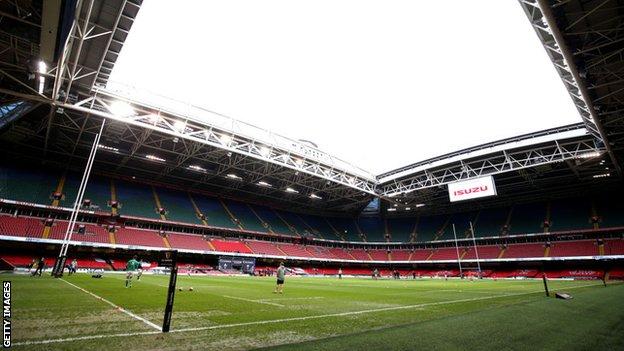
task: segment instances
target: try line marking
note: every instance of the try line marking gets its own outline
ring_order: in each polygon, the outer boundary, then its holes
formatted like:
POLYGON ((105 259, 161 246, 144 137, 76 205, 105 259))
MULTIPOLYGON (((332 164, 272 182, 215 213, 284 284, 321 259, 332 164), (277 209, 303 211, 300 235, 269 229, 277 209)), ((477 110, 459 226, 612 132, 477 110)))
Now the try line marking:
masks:
POLYGON ((262 300, 256 300, 238 297, 231 296, 227 295, 219 295, 227 298, 239 300, 256 303, 270 305, 281 307, 286 307, 282 304, 274 303, 273 302, 269 302, 262 300))
POLYGON ((67 281, 61 278, 60 280, 80 290, 85 293, 90 295, 95 298, 100 300, 115 308, 131 317, 136 319, 157 330, 160 332, 161 331, 161 327, 155 324, 150 321, 135 314, 130 311, 119 306, 110 301, 99 296, 85 289, 67 281))
MULTIPOLYGON (((328 318, 363 314, 386 311, 410 309, 458 303, 486 300, 507 297, 530 295, 545 292, 542 290, 537 291, 481 297, 465 299, 418 304, 389 307, 329 314, 298 317, 237 323, 202 327, 187 328, 172 330, 169 333, 175 333, 221 329, 245 326, 271 324, 286 322, 328 318)), ((96 335, 55 339, 28 341, 13 343, 14 346, 33 345, 67 342, 84 340, 99 339, 113 337, 121 337, 156 334, 161 333, 154 331, 96 335)), ((568 290, 594 286, 602 286, 602 284, 589 284, 559 289, 554 289, 551 291, 562 290, 568 290)), ((89 292, 68 282, 66 282, 90 294, 89 292)))

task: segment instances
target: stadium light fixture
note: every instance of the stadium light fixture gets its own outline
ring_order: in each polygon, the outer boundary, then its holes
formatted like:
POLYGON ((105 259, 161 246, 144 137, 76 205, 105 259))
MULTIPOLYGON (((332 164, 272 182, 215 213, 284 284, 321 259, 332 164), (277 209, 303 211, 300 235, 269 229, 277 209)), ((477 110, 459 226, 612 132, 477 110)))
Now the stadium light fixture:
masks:
POLYGON ((231 173, 229 174, 227 174, 226 177, 232 179, 237 180, 241 180, 243 179, 239 176, 235 174, 231 173))
POLYGON ((47 65, 43 60, 38 62, 38 72, 41 73, 46 73, 47 71, 47 65))
POLYGON ((44 89, 45 83, 45 77, 44 75, 47 71, 47 66, 45 62, 43 61, 39 61, 38 64, 38 73, 43 74, 39 76, 39 81, 38 90, 39 94, 42 94, 44 89))
POLYGON ((176 122, 175 120, 173 127, 179 132, 183 132, 186 128, 186 122, 178 120, 176 122))
POLYGON ((396 208, 388 208, 387 211, 390 212, 395 212, 396 210, 396 208))
POLYGON ((202 172, 206 172, 206 169, 200 166, 196 165, 189 165, 188 168, 195 171, 202 172))
POLYGON ((109 106, 109 111, 114 115, 118 117, 122 117, 125 118, 130 117, 136 115, 136 114, 135 110, 131 107, 131 105, 125 102, 121 101, 113 101, 109 106))
POLYGON ((222 134, 219 139, 221 143, 222 144, 228 146, 229 146, 233 139, 232 136, 226 134, 222 134))
POLYGON ((259 152, 262 156, 267 157, 269 156, 271 152, 269 148, 265 146, 261 146, 263 147, 260 147, 259 152))
POLYGON ((597 151, 593 151, 595 152, 589 152, 581 154, 576 157, 579 159, 588 159, 597 157, 601 156, 601 153, 597 151))
POLYGON ((610 173, 602 173, 604 174, 599 174, 593 175, 593 178, 603 178, 610 177, 610 173))
POLYGON ((322 199, 322 197, 317 195, 313 193, 311 193, 310 196, 310 198, 315 199, 322 199))
POLYGON ((119 152, 119 149, 114 147, 107 146, 102 144, 98 144, 98 148, 108 151, 115 152, 115 153, 119 152))
POLYGON ((419 203, 414 206, 417 208, 418 208, 426 206, 427 205, 423 203, 419 203))
POLYGON ((406 207, 405 210, 407 211, 411 210, 411 207, 406 207))
POLYGON ((286 192, 291 193, 299 193, 299 191, 290 187, 287 187, 285 190, 286 192))
POLYGON ((297 159, 299 158, 295 159, 295 163, 299 166, 302 166, 304 162, 303 159, 297 159))
POLYGON ((163 162, 167 161, 164 159, 154 155, 149 154, 145 156, 148 159, 154 161, 163 162))
POLYGON ((155 124, 157 124, 160 120, 160 116, 157 114, 152 113, 152 114, 147 115, 148 120, 152 123, 155 124))
POLYGON ((264 187, 272 187, 272 185, 264 181, 259 181, 257 184, 264 187))

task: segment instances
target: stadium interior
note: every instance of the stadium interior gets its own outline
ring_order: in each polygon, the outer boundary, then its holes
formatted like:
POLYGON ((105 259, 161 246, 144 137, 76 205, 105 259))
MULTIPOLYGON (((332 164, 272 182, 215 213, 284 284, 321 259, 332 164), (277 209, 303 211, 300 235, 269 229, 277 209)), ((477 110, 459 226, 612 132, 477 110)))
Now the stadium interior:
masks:
POLYGON ((212 113, 193 106, 182 112, 145 103, 105 86, 143 1, 139 0, 62 1, 20 0, 0 3, 0 270, 26 269, 35 257, 44 256, 52 264, 66 238, 70 234, 68 260, 77 259, 79 270, 124 271, 129 258, 139 253, 147 267, 158 267, 158 255, 166 250, 178 250, 180 272, 211 275, 237 274, 242 268, 220 268, 220 257, 255 258, 255 275, 271 270, 284 260, 296 275, 335 276, 340 268, 345 275, 369 277, 375 268, 385 277, 396 271, 403 277, 541 278, 624 279, 624 191, 621 168, 624 161, 624 52, 621 43, 622 2, 525 0, 519 1, 579 112, 579 123, 491 142, 376 175, 338 159, 306 143, 247 126, 235 128, 216 121, 212 113), (496 196, 457 202, 449 200, 448 184, 491 176, 496 184, 496 196), (88 177, 84 191, 80 191, 84 176, 88 177))

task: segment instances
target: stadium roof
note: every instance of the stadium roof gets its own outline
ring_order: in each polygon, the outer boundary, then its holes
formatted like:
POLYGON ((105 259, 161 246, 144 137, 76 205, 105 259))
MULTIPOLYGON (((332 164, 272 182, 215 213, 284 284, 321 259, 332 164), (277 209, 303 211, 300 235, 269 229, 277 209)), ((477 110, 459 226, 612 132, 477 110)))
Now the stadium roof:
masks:
POLYGON ((585 124, 566 126, 489 143, 410 165, 377 177, 310 145, 192 106, 156 106, 146 97, 140 101, 128 99, 126 93, 103 88, 140 6, 141 1, 78 1, 74 19, 70 8, 51 8, 51 2, 34 1, 0 2, 0 50, 0 67, 2 103, 0 110, 0 141, 6 155, 16 160, 35 159, 77 169, 83 168, 95 135, 105 123, 94 170, 100 173, 210 192, 219 189, 219 194, 308 210, 359 212, 374 196, 380 196, 404 209, 423 203, 432 208, 449 205, 443 184, 482 175, 495 175, 501 200, 513 196, 542 196, 546 193, 573 192, 620 180, 624 133, 622 65, 621 33, 618 26, 622 19, 614 9, 618 1, 562 2, 520 1, 578 109, 585 124), (55 13, 62 19, 54 29, 60 39, 51 48, 45 35, 55 13), (43 57, 48 67, 41 68, 39 61, 43 57))

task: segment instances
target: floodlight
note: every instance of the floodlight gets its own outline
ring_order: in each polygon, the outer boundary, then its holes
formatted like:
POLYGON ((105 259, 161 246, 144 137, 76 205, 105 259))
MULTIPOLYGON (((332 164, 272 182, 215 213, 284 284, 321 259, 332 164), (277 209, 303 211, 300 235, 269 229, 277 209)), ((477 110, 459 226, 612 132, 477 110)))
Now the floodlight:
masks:
POLYGON ((186 128, 186 122, 178 120, 177 119, 174 123, 173 127, 179 132, 183 132, 186 128))
POLYGON ((196 165, 189 165, 188 168, 192 170, 202 172, 206 172, 206 169, 200 166, 196 165))
POLYGON ((134 109, 127 103, 123 101, 113 101, 109 106, 109 111, 114 115, 118 117, 130 117, 135 115, 136 113, 134 109))
POLYGON ((226 134, 222 134, 219 139, 221 143, 227 146, 228 145, 232 142, 233 139, 232 136, 226 134))
POLYGON ((311 195, 310 193, 310 198, 317 199, 322 199, 322 197, 317 195, 313 193, 311 195))
POLYGON ((264 181, 260 181, 259 180, 258 185, 268 187, 272 187, 272 185, 264 181))
POLYGON ((44 74, 47 72, 47 64, 43 61, 39 61, 38 64, 38 72, 44 74))
POLYGON ((263 147, 260 147, 259 152, 262 156, 267 157, 269 156, 271 152, 269 148, 265 146, 261 146, 263 147))
POLYGON ((154 161, 165 162, 166 160, 157 156, 148 154, 148 155, 144 156, 148 159, 154 161))
POLYGON ((241 177, 235 174, 231 173, 229 174, 226 175, 226 176, 231 179, 239 180, 243 179, 241 177))
POLYGON ((298 193, 300 192, 290 187, 288 187, 284 190, 287 192, 292 193, 298 193))

